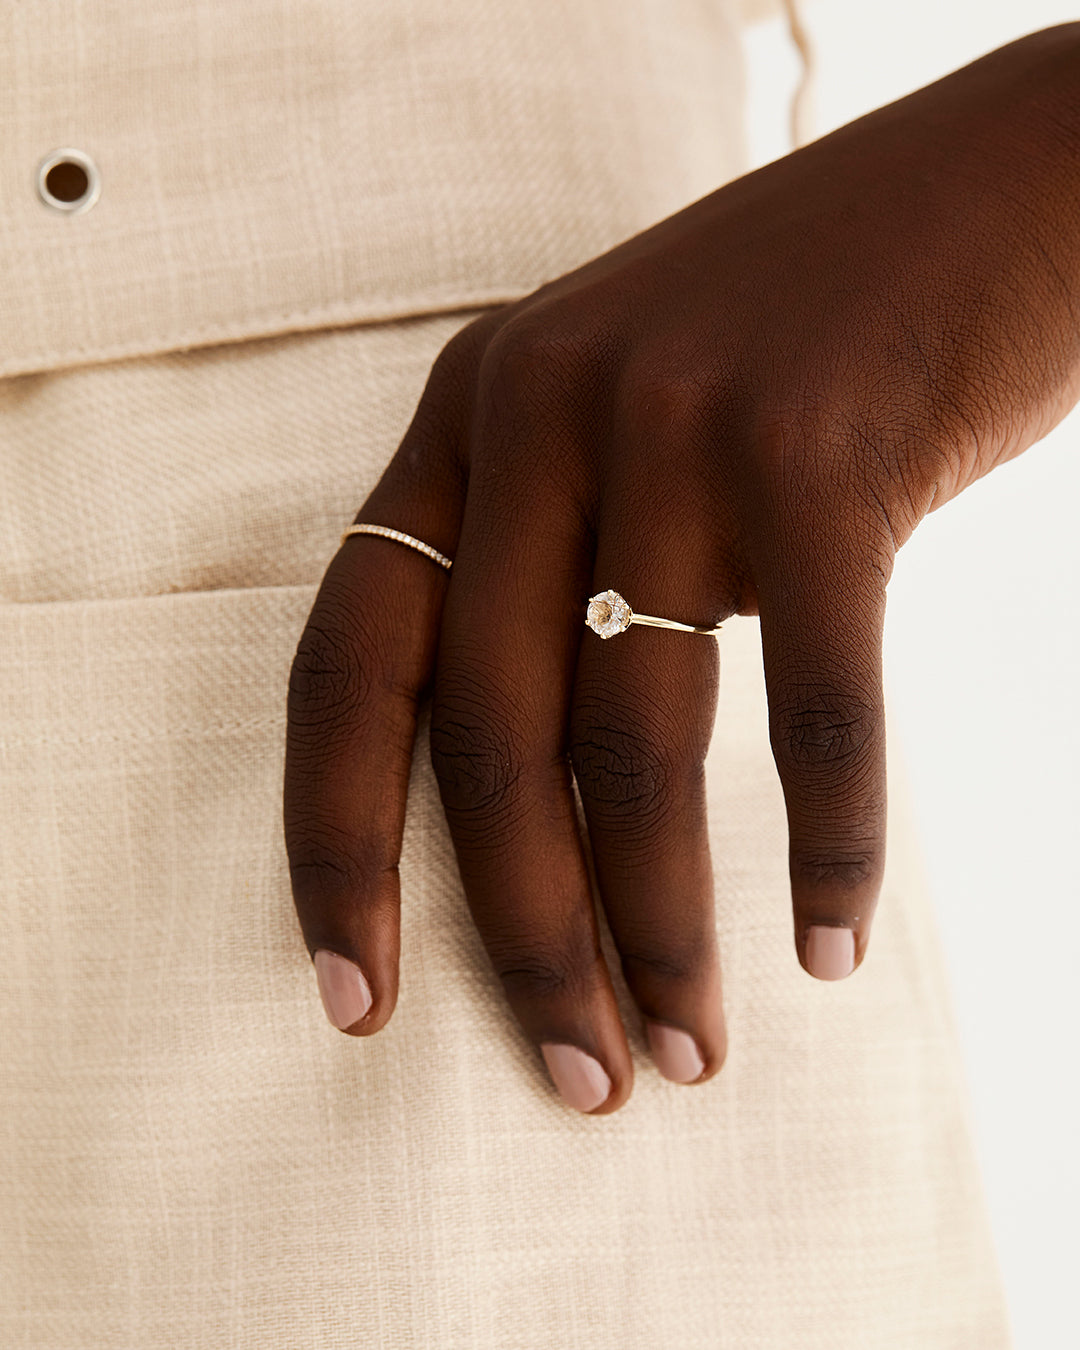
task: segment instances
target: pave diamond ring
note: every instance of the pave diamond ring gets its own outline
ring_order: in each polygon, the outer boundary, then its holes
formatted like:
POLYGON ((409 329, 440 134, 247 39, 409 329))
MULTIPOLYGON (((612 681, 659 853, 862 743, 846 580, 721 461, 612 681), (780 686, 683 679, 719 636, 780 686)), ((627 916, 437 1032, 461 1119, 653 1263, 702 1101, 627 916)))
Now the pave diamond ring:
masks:
POLYGON ((452 560, 422 541, 399 530, 381 525, 363 523, 351 525, 341 536, 341 545, 349 536, 357 534, 367 534, 385 537, 406 545, 422 553, 447 570, 452 567, 452 560))
POLYGON ((623 597, 613 589, 598 593, 589 599, 586 614, 586 624, 604 640, 624 631, 633 623, 707 635, 717 635, 721 630, 721 626, 709 627, 693 625, 633 612, 623 597))

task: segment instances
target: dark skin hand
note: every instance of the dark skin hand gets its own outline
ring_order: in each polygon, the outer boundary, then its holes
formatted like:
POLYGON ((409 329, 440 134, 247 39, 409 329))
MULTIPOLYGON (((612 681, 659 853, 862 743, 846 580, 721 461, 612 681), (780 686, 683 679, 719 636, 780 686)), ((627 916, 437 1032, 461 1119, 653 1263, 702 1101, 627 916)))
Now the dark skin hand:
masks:
POLYGON ((666 1076, 704 1083, 721 1069, 726 1046, 702 771, 718 697, 720 638, 635 626, 605 642, 583 625, 587 597, 612 587, 640 611, 702 625, 759 614, 772 748, 786 799, 796 955, 809 973, 836 979, 863 961, 883 872, 886 808, 881 651, 887 585, 896 552, 927 513, 1046 434, 1080 398, 1080 23, 1035 33, 724 187, 520 301, 488 312, 462 329, 439 355, 403 442, 355 520, 397 527, 455 559, 450 572, 401 544, 368 535, 347 538, 329 564, 294 658, 289 689, 284 821, 297 914, 333 1020, 358 1037, 379 1032, 396 1006, 399 951, 399 858, 418 701, 432 689, 431 754, 471 913, 518 1022, 571 1104, 598 1115, 617 1111, 631 1094, 633 1067, 591 901, 586 846, 626 980, 666 1076), (577 828, 572 773, 583 802, 589 839, 577 828))

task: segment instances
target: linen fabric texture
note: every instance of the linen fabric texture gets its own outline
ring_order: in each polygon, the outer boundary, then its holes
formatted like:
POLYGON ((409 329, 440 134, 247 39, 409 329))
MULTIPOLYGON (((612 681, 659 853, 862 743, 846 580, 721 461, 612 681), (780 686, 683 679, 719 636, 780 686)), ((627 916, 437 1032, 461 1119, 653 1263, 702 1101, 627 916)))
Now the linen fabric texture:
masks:
POLYGON ((947 992, 895 739, 891 738, 888 868, 867 962, 849 981, 823 985, 800 970, 793 948, 783 800, 769 751, 757 621, 732 619, 721 634, 721 700, 706 771, 731 1054, 719 1077, 699 1088, 669 1084, 654 1071, 606 929, 603 933, 636 1063, 634 1095, 614 1117, 588 1118, 565 1108, 512 1018, 467 912, 420 726, 403 848, 402 992, 391 1023, 370 1041, 344 1037, 327 1024, 291 902, 280 809, 288 667, 326 561, 401 438, 438 350, 480 308, 525 294, 740 173, 742 77, 735 10, 706 0, 318 0, 86 1, 66 14, 62 63, 50 7, 11 6, 0 19, 0 437, 0 1345, 38 1350, 356 1350, 913 1350, 1001 1350, 1008 1334, 973 1156, 947 992), (33 194, 36 163, 65 144, 89 151, 103 173, 100 202, 82 215, 51 214, 33 194))

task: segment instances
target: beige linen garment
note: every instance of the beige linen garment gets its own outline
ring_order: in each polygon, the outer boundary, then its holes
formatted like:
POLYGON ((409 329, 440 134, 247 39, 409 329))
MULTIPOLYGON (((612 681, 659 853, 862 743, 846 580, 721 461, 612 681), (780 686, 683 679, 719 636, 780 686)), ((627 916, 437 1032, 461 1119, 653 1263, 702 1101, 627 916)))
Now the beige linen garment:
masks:
POLYGON ((72 6, 14 4, 0 14, 0 1182, 0 1346, 38 1350, 397 1350, 1003 1350, 1008 1338, 973 1159, 940 959, 893 744, 888 872, 867 962, 848 982, 815 983, 794 958, 782 798, 768 747, 757 621, 725 624, 721 703, 709 762, 710 822, 731 1037, 729 1064, 705 1087, 678 1087, 658 1077, 620 985, 638 1075, 630 1103, 612 1118, 586 1118, 564 1107, 510 1016, 464 904, 421 728, 404 843, 401 996, 390 1025, 370 1041, 344 1037, 327 1025, 293 911, 279 816, 288 664, 327 560, 405 430, 433 358, 478 308, 521 296, 741 172, 741 71, 735 14, 723 0, 88 0, 72 6), (65 216, 36 199, 35 167, 59 146, 85 150, 102 172, 97 205, 65 216))

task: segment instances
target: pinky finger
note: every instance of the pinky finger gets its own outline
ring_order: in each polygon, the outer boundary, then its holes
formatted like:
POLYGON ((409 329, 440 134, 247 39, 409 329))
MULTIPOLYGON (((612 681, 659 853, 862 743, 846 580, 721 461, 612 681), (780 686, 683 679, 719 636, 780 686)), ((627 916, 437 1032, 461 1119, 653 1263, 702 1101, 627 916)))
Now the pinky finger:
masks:
POLYGON ((772 749, 785 796, 789 833, 789 861, 797 954, 806 971, 819 979, 834 980, 848 976, 864 958, 884 870, 887 810, 885 725, 881 660, 885 600, 883 579, 875 569, 853 585, 850 566, 830 577, 815 566, 793 573, 789 564, 782 584, 761 589, 761 625, 772 749))

